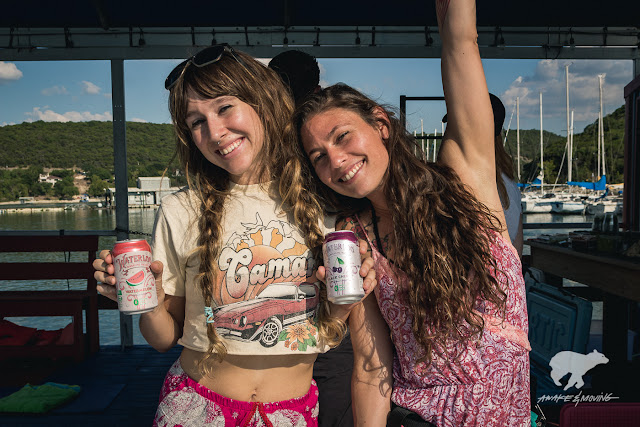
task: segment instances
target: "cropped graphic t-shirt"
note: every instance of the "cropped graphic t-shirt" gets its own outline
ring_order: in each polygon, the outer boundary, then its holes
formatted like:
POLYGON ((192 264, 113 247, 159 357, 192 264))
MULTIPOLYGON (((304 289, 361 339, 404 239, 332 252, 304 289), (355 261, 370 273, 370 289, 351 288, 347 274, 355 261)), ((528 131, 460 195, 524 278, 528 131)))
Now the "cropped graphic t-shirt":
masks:
MULTIPOLYGON (((315 321, 319 300, 319 283, 315 278, 316 263, 292 219, 280 209, 280 200, 274 200, 258 185, 243 185, 231 184, 231 194, 226 200, 223 215, 223 244, 219 258, 214 261, 217 277, 213 290, 212 319, 218 334, 223 340, 229 354, 261 355, 323 352, 328 349, 318 343, 318 333, 315 321)), ((196 279, 199 272, 200 258, 196 250, 199 231, 200 203, 193 191, 185 189, 164 198, 157 214, 152 249, 154 259, 164 262, 163 287, 168 295, 185 297, 185 320, 183 334, 178 343, 193 350, 206 352, 210 346, 206 331, 205 302, 196 279)), ((324 234, 334 230, 335 217, 327 217, 321 227, 324 234)))

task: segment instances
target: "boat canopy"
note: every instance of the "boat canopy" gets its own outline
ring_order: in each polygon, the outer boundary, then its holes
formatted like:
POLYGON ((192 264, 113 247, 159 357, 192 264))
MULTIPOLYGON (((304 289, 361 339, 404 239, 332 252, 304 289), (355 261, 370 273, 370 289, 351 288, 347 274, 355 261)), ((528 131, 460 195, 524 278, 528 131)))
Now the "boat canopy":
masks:
POLYGON ((576 186, 585 188, 597 191, 606 191, 606 175, 603 175, 598 182, 572 182, 574 181, 567 182, 567 185, 572 186, 576 186))
MULTIPOLYGON (((577 182, 571 181, 567 182, 567 185, 572 186, 577 186, 596 191, 604 191, 607 189, 606 176, 607 175, 603 175, 598 182, 577 182)), ((522 188, 535 187, 540 187, 542 183, 539 177, 530 183, 517 183, 518 187, 522 188)))
POLYGON ((517 186, 521 188, 527 188, 531 186, 536 187, 540 187, 542 183, 541 179, 539 177, 530 183, 518 183, 517 186))

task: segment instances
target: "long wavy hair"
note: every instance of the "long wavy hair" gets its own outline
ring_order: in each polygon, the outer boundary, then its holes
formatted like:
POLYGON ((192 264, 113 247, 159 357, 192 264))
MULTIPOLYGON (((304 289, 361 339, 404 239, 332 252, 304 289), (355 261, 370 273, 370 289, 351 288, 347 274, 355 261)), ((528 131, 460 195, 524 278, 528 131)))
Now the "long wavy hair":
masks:
MULTIPOLYGON (((399 299, 403 297, 413 313, 412 330, 414 337, 424 350, 423 354, 417 356, 417 363, 432 363, 434 350, 439 355, 449 343, 457 343, 456 348, 462 351, 467 341, 477 338, 484 328, 484 321, 477 310, 479 301, 487 301, 504 313, 506 295, 491 272, 496 271, 496 263, 490 252, 490 230, 498 231, 498 220, 465 186, 455 172, 447 166, 416 157, 416 141, 403 127, 390 108, 379 104, 347 85, 338 84, 329 87, 314 95, 298 108, 294 117, 298 132, 311 117, 331 109, 338 108, 357 113, 364 121, 376 129, 382 124, 388 127, 390 137, 384 141, 390 158, 383 189, 394 222, 390 247, 395 265, 407 274, 409 281, 408 289, 397 289, 399 299), (387 118, 375 113, 381 108, 385 111, 387 118)), ((369 204, 339 195, 323 184, 316 187, 321 198, 329 203, 342 204, 347 214, 369 204)), ((298 146, 298 155, 306 157, 302 148, 298 146)), ((313 168, 307 158, 307 168, 313 168)))
MULTIPOLYGON (((319 250, 324 238, 320 223, 323 218, 323 209, 316 196, 305 189, 312 177, 298 158, 292 155, 291 147, 297 146, 297 139, 292 125, 293 101, 277 74, 246 54, 235 51, 242 62, 225 53, 219 61, 200 68, 189 63, 170 91, 169 107, 176 135, 177 155, 185 172, 189 186, 197 195, 200 202, 198 226, 199 232, 197 251, 200 259, 200 270, 197 279, 207 307, 212 305, 217 272, 214 265, 222 249, 222 222, 225 201, 229 193, 230 178, 227 171, 209 162, 202 154, 193 141, 186 119, 190 90, 203 97, 212 99, 221 96, 234 96, 252 107, 260 119, 264 132, 263 147, 255 162, 257 174, 266 183, 276 180, 283 208, 295 222, 314 256, 319 261, 319 250)), ((317 321, 321 343, 333 346, 339 343, 345 331, 343 322, 330 318, 325 289, 321 289, 321 300, 317 321)), ((213 324, 207 324, 207 330, 210 346, 201 366, 206 372, 210 358, 221 362, 227 353, 223 340, 217 335, 213 324)), ((265 184, 264 189, 274 196, 274 186, 265 184)))

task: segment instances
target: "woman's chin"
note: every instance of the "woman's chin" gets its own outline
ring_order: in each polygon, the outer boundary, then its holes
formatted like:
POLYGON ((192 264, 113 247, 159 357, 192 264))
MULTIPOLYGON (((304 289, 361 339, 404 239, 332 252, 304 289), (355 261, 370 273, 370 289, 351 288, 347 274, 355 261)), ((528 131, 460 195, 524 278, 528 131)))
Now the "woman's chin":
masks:
POLYGON ((363 191, 362 189, 352 188, 345 188, 343 185, 338 187, 334 187, 332 188, 335 192, 344 196, 356 199, 361 199, 366 198, 369 193, 368 191, 363 191))

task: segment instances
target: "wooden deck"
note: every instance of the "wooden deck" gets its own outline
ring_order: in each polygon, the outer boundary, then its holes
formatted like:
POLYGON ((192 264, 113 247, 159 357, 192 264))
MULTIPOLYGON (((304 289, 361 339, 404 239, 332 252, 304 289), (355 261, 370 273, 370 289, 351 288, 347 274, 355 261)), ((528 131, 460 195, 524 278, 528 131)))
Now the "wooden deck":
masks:
POLYGON ((102 346, 99 351, 80 363, 68 362, 39 362, 31 367, 17 361, 4 364, 3 369, 4 373, 0 382, 0 398, 16 390, 27 382, 38 384, 48 381, 82 386, 82 392, 74 401, 45 415, 20 415, 0 414, 0 427, 47 426, 150 426, 157 408, 159 393, 167 370, 179 356, 181 350, 178 346, 166 353, 160 353, 149 346, 137 346, 121 351, 120 346, 102 346), (28 371, 19 372, 19 368, 28 368, 28 371))

